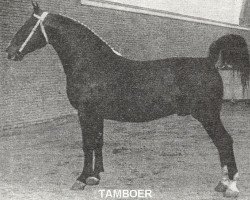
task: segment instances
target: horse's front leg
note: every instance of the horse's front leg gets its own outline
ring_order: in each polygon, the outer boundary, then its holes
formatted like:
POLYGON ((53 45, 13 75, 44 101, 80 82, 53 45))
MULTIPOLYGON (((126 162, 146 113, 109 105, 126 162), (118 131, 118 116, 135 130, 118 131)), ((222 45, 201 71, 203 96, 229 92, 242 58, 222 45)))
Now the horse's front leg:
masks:
POLYGON ((97 119, 99 120, 98 127, 98 133, 96 139, 97 144, 94 152, 95 154, 94 172, 94 176, 98 178, 100 181, 100 177, 99 173, 101 172, 104 172, 103 161, 102 151, 103 145, 103 136, 104 124, 104 120, 102 119, 97 119))
POLYGON ((89 185, 95 185, 99 184, 100 178, 100 172, 104 172, 103 161, 102 151, 103 143, 103 135, 104 121, 102 118, 98 117, 96 117, 96 122, 98 122, 96 125, 97 130, 97 134, 95 136, 95 142, 94 157, 95 155, 94 164, 94 171, 93 176, 88 177, 86 180, 86 184, 89 185))
POLYGON ((87 185, 97 185, 99 182, 100 178, 99 173, 103 171, 103 160, 102 156, 103 136, 103 118, 101 118, 94 110, 88 109, 90 110, 84 109, 79 109, 78 114, 82 132, 83 147, 84 157, 84 165, 83 170, 81 174, 77 179, 77 180, 74 184, 71 189, 76 190, 83 190, 87 183, 87 185), (94 168, 93 167, 93 161, 95 155, 95 159, 94 168))

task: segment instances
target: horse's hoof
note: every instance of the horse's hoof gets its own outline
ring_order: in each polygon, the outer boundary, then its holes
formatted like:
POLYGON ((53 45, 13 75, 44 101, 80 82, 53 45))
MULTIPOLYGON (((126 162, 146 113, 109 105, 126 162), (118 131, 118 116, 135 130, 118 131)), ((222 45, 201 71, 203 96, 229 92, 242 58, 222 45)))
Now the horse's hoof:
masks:
POLYGON ((86 184, 79 181, 76 181, 72 186, 70 189, 73 190, 84 190, 84 189, 86 185, 86 184))
POLYGON ((223 194, 224 197, 237 198, 239 195, 239 191, 235 191, 229 188, 227 188, 225 192, 223 194))
POLYGON ((215 191, 218 192, 226 192, 226 191, 228 187, 228 186, 224 184, 220 181, 216 187, 215 186, 215 191))
POLYGON ((88 177, 86 180, 86 184, 89 185, 98 185, 100 181, 98 178, 94 177, 88 177))

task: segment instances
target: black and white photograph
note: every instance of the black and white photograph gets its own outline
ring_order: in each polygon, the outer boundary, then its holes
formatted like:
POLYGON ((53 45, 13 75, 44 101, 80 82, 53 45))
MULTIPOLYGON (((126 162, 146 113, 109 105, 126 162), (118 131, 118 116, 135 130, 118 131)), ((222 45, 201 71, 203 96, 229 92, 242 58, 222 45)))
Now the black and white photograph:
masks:
POLYGON ((205 200, 250 200, 250 24, 250 0, 45 0, 0 0, 0 7, 0 84, 0 200, 205 200))

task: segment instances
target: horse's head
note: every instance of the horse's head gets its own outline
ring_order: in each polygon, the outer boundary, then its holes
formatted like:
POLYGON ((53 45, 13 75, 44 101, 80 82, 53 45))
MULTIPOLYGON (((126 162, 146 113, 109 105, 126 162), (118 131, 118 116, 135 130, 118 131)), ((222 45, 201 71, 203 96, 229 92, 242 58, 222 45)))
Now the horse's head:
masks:
POLYGON ((48 39, 42 22, 43 22, 48 13, 42 11, 39 7, 37 3, 35 5, 32 1, 33 8, 33 12, 31 16, 17 32, 14 36, 6 50, 8 54, 8 59, 15 60, 15 61, 22 60, 25 55, 27 54, 43 47, 48 43, 48 39))

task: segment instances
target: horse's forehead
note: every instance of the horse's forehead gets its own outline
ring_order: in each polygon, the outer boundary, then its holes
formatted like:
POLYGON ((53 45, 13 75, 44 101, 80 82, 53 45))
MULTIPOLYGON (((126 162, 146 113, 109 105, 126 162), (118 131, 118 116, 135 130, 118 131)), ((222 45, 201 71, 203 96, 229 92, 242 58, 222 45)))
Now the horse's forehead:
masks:
POLYGON ((17 34, 21 34, 21 33, 26 31, 27 30, 35 24, 35 20, 31 17, 29 17, 23 24, 21 27, 20 26, 17 32, 17 34))

